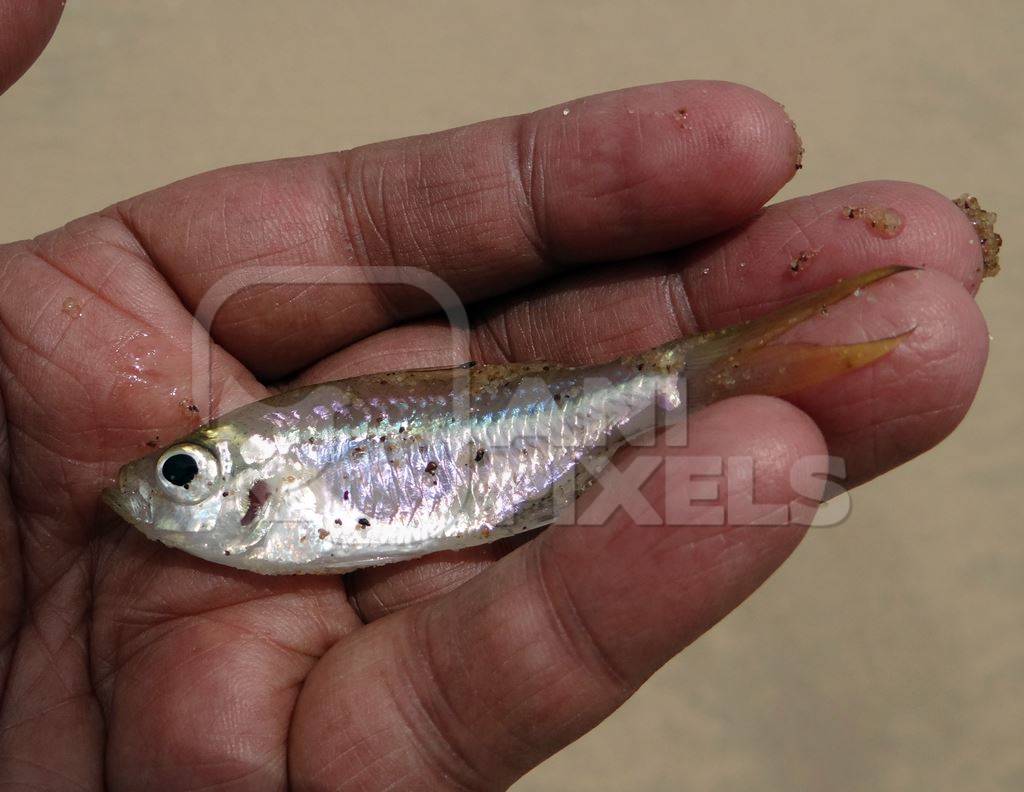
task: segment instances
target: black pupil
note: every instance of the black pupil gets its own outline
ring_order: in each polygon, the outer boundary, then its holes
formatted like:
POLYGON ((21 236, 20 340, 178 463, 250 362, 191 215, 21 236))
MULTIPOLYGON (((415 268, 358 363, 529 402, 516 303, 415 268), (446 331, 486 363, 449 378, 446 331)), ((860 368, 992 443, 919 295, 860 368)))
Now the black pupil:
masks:
POLYGON ((181 453, 169 457, 162 466, 162 475, 170 484, 186 488, 198 473, 199 467, 193 457, 187 454, 181 453))

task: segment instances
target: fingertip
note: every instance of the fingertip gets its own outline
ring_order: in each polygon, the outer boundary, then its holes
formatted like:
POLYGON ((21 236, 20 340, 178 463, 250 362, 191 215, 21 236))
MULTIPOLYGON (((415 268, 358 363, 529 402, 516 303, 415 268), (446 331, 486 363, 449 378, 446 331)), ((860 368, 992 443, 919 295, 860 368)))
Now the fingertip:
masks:
MULTIPOLYGON (((802 144, 782 106, 757 90, 736 83, 705 81, 679 81, 619 90, 557 105, 526 118, 524 130, 532 160, 544 163, 543 183, 533 195, 542 194, 541 233, 553 255, 569 260, 630 256, 673 247, 717 233, 751 216, 795 175, 802 144)), ((538 170, 530 169, 532 182, 537 182, 538 170)))
POLYGON ((976 293, 984 275, 983 252, 978 235, 964 211, 959 208, 952 198, 924 185, 896 180, 874 180, 831 191, 838 194, 843 191, 847 204, 883 207, 894 210, 900 218, 900 227, 896 231, 900 250, 909 253, 903 262, 921 268, 943 272, 959 282, 972 294, 976 293))
POLYGON ((0 0, 0 77, 0 95, 4 92, 24 74, 41 53, 52 36, 64 9, 65 0, 44 0, 40 2, 26 3, 21 0, 0 0))
POLYGON ((815 418, 828 437, 832 452, 846 460, 849 485, 862 483, 934 447, 957 427, 968 411, 978 391, 988 355, 989 337, 985 318, 963 283, 945 272, 921 269, 895 276, 887 283, 866 291, 856 305, 837 306, 829 318, 806 332, 819 342, 828 343, 853 332, 874 338, 914 330, 891 354, 864 369, 797 396, 793 401, 815 418))
POLYGON ((803 165, 804 148, 795 123, 780 103, 752 87, 732 82, 703 82, 697 91, 698 97, 692 104, 693 117, 704 121, 707 168, 705 177, 710 186, 716 184, 729 187, 728 203, 720 209, 733 212, 737 221, 744 219, 755 212, 797 174, 803 165))
POLYGON ((961 209, 949 198, 925 186, 899 181, 870 181, 842 187, 773 204, 739 230, 698 246, 680 260, 687 304, 698 328, 717 328, 740 322, 802 295, 865 271, 896 264, 942 273, 956 280, 970 295, 977 292, 985 267, 979 236, 961 209))

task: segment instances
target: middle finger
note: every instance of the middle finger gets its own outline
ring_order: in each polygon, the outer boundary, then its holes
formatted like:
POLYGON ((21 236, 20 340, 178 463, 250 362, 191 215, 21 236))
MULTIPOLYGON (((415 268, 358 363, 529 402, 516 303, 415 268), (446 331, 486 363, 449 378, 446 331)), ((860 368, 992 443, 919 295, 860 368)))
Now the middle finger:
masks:
POLYGON ((675 247, 730 227, 755 212, 794 174, 801 144, 781 107, 758 92, 734 84, 692 81, 628 89, 578 100, 534 113, 333 154, 235 167, 201 175, 122 203, 115 209, 190 310, 199 309, 220 279, 230 276, 241 284, 256 268, 303 267, 295 274, 304 284, 253 286, 232 296, 217 312, 211 328, 212 338, 265 379, 278 378, 408 316, 437 310, 437 302, 414 288, 385 284, 330 284, 339 264, 367 272, 385 265, 412 267, 441 276, 465 302, 502 293, 542 278, 565 264, 634 256, 675 247))

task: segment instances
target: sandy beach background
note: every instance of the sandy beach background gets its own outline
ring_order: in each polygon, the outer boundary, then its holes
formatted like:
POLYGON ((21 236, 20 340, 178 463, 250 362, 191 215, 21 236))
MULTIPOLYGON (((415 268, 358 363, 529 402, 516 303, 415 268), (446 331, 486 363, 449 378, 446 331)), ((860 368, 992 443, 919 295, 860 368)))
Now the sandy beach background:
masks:
POLYGON ((1020 239, 1024 239, 1024 6, 1012 0, 826 3, 530 2, 305 2, 148 0, 144 3, 72 0, 53 41, 34 68, 0 102, 0 240, 30 236, 121 198, 206 169, 233 163, 331 150, 523 111, 598 91, 669 79, 705 77, 747 82, 785 103, 807 146, 805 167, 780 198, 878 177, 922 182, 952 197, 969 190, 1000 214, 1004 273, 983 285, 979 298, 993 337, 989 367, 973 412, 951 438, 917 461, 853 493, 853 516, 840 527, 813 531, 792 559, 754 597, 663 670, 610 720, 518 783, 518 791, 551 790, 1024 789, 1024 542, 1020 484, 1024 459, 1024 336, 1019 325, 1024 278, 1020 239))

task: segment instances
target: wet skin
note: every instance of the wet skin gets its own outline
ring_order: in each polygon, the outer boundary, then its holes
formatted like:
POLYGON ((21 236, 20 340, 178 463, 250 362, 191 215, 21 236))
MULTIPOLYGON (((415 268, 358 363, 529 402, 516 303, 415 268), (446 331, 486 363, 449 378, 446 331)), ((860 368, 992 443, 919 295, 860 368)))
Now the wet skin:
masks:
MULTIPOLYGON (((987 329, 972 297, 980 282, 981 252, 971 225, 948 199, 918 185, 873 181, 760 208, 794 175, 800 144, 781 107, 752 89, 725 83, 677 82, 619 91, 453 131, 328 155, 219 170, 131 199, 35 239, 0 246, 0 372, 5 420, 0 537, 0 782, 55 788, 239 789, 503 786, 602 720, 654 671, 744 599, 787 557, 805 532, 799 525, 636 528, 632 520, 678 509, 683 490, 660 469, 644 479, 633 464, 642 456, 753 458, 758 502, 787 503, 792 497, 789 468, 808 453, 845 456, 851 486, 883 473, 931 447, 958 425, 974 396, 987 353, 987 329), (793 337, 823 343, 886 337, 916 325, 912 338, 879 364, 786 401, 759 397, 732 399, 701 412, 689 425, 689 446, 629 449, 617 459, 616 487, 638 487, 651 511, 643 516, 617 510, 598 526, 560 526, 531 537, 341 577, 267 578, 211 565, 148 541, 101 506, 98 495, 122 463, 147 452, 147 443, 183 436, 201 420, 268 393, 265 382, 311 383, 374 370, 450 364, 456 352, 483 361, 550 359, 573 363, 601 360, 756 315, 843 276, 893 262, 925 268, 896 276, 870 300, 849 300, 793 337), (215 282, 255 263, 262 265, 412 265, 441 275, 469 305, 471 329, 457 339, 418 291, 377 285, 264 286, 230 299, 212 323, 214 403, 189 403, 192 315, 215 282), (849 206, 889 208, 901 218, 900 233, 880 235, 842 211, 849 206), (795 274, 790 263, 806 251, 819 251, 795 274)), ((21 28, 16 41, 0 34, 0 78, 10 83, 42 48, 60 13, 53 4, 0 3, 21 28)), ((754 480, 743 471, 722 484, 720 495, 749 493, 754 480)))

